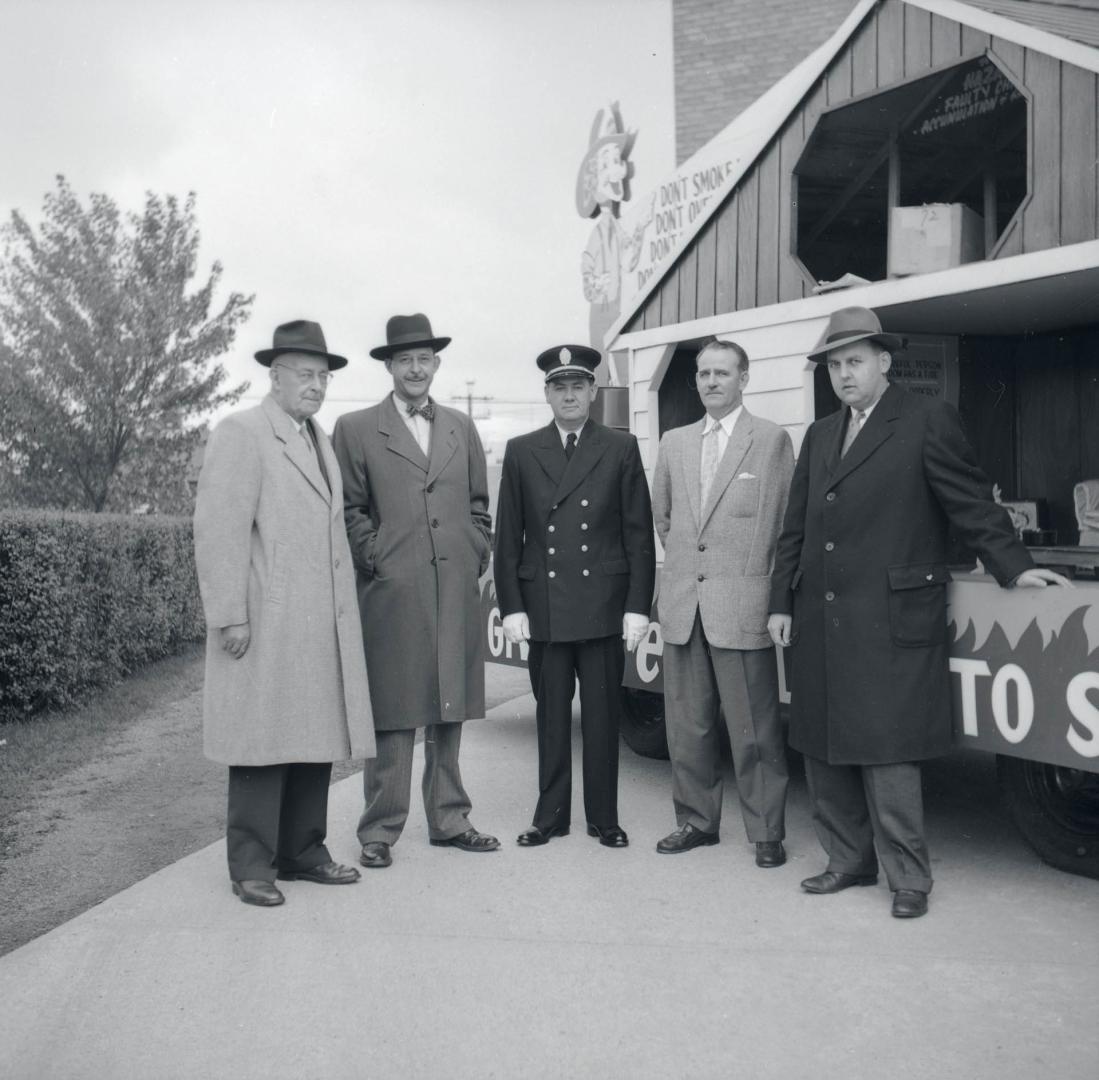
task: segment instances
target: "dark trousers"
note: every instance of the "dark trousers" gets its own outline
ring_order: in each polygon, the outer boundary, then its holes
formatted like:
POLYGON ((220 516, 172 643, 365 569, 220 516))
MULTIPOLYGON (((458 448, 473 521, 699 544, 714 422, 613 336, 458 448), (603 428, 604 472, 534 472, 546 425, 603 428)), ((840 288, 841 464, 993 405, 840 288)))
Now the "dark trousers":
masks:
POLYGON ((827 870, 851 874, 876 874, 879 858, 891 890, 906 889, 930 892, 932 884, 930 860, 924 836, 920 763, 898 763, 874 765, 834 765, 806 756, 805 767, 815 829, 828 858, 827 870))
POLYGON ((306 870, 330 861, 331 857, 325 845, 329 783, 332 765, 328 763, 288 763, 262 766, 229 766, 227 826, 227 853, 230 877, 232 881, 253 880, 275 881, 276 870, 306 870))
POLYGON ((777 667, 773 649, 741 650, 712 647, 707 640, 697 611, 691 635, 686 645, 665 644, 663 658, 668 745, 672 766, 674 808, 679 827, 689 823, 706 832, 718 832, 721 819, 723 792, 719 727, 719 707, 724 713, 732 753, 741 813, 749 842, 784 839, 784 815, 788 779, 784 739, 778 711, 777 667))
MULTIPOLYGON (((364 768, 364 808, 357 831, 360 844, 379 841, 394 845, 402 833, 410 809, 412 768, 416 732, 415 728, 376 731, 377 756, 366 761, 364 768)), ((424 726, 424 765, 422 793, 430 840, 446 840, 469 830, 470 799, 464 788, 459 766, 459 753, 463 724, 458 722, 424 726)))
POLYGON ((622 638, 613 636, 576 642, 530 642, 528 663, 531 685, 536 700, 540 795, 532 823, 540 829, 569 825, 571 818, 572 704, 577 678, 580 690, 584 803, 587 822, 603 829, 618 824, 617 797, 619 738, 619 697, 624 665, 622 638))

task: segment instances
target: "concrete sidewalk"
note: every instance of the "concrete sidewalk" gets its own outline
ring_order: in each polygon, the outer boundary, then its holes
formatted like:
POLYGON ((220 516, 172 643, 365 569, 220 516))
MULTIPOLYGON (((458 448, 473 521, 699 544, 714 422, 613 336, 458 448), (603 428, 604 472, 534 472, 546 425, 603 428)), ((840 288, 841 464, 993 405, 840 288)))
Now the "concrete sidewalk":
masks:
MULTIPOLYGON (((500 835, 504 850, 481 856, 430 847, 418 804, 390 868, 345 889, 286 882, 287 904, 272 911, 246 907, 230 895, 221 842, 182 860, 0 960, 0 1076, 14 1080, 220 1078, 511 1078, 848 1077, 934 1078, 1093 1077, 1099 1067, 1099 885, 1037 864, 993 813, 946 799, 928 816, 938 881, 928 918, 907 922, 891 919, 885 886, 814 898, 798 890, 799 879, 824 867, 798 782, 788 812, 790 863, 772 872, 755 869, 729 788, 723 844, 674 858, 655 854, 654 842, 673 826, 666 763, 644 761, 623 750, 620 805, 632 847, 610 852, 583 834, 582 804, 576 792, 573 834, 537 850, 518 849, 513 838, 530 820, 536 784, 533 702, 523 697, 466 726, 462 760, 477 827, 500 835)), ((337 860, 354 863, 361 784, 356 776, 332 788, 329 844, 337 860)))

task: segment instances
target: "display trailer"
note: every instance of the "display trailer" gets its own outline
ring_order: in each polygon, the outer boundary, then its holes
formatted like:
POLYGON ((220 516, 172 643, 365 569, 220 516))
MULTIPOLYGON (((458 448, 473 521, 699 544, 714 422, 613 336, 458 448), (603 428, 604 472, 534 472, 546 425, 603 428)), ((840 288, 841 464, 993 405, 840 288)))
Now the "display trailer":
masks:
MULTIPOLYGON (((771 110, 717 136, 740 155, 661 265, 652 269, 605 336, 613 383, 604 391, 638 439, 650 478, 661 434, 703 416, 692 378, 698 349, 711 336, 734 339, 752 360, 745 402, 750 411, 787 427, 797 451, 808 425, 839 407, 824 368, 806 360, 833 310, 851 305, 870 306, 907 347, 895 357, 890 378, 914 392, 943 398, 958 409, 977 457, 1036 562, 1073 578, 1074 589, 1002 590, 959 544, 953 552, 947 598, 956 746, 994 754, 1009 815, 1042 859, 1064 870, 1099 878, 1099 184, 1096 169, 1099 134, 1099 16, 1039 28, 954 0, 868 0, 858 5, 832 38, 765 96, 771 110)), ((640 754, 665 755, 658 598, 649 637, 628 660, 623 690, 622 737, 640 754)), ((505 643, 490 578, 482 594, 490 660, 521 665, 526 650, 505 643)), ((789 702, 780 653, 776 653, 783 701, 789 702)))

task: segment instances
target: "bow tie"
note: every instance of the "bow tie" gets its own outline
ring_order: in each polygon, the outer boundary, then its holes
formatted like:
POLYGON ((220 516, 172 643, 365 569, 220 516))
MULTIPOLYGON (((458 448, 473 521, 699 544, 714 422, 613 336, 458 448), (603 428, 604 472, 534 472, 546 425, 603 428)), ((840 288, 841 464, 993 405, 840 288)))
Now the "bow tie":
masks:
POLYGON ((422 406, 416 406, 412 404, 407 404, 407 412, 409 416, 421 415, 429 422, 433 421, 435 413, 435 405, 432 401, 427 404, 422 406))

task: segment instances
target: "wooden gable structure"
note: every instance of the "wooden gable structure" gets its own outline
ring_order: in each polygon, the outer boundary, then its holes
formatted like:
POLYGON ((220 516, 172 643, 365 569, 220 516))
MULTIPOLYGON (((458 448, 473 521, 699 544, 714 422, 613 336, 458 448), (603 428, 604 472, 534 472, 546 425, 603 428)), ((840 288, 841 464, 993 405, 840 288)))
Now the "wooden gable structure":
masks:
POLYGON ((1000 259, 1099 238, 1099 184, 1096 170, 1099 75, 1039 47, 1050 35, 1037 31, 1033 48, 979 28, 981 20, 966 17, 975 10, 967 4, 926 0, 884 0, 871 8, 797 108, 780 127, 731 192, 711 212, 706 222, 618 325, 625 334, 809 297, 816 281, 796 251, 797 165, 822 118, 830 112, 938 73, 948 73, 967 60, 988 57, 1026 98, 1027 115, 1027 191, 1004 230, 994 230, 985 256, 1000 259), (954 19, 931 8, 955 13, 954 19))

